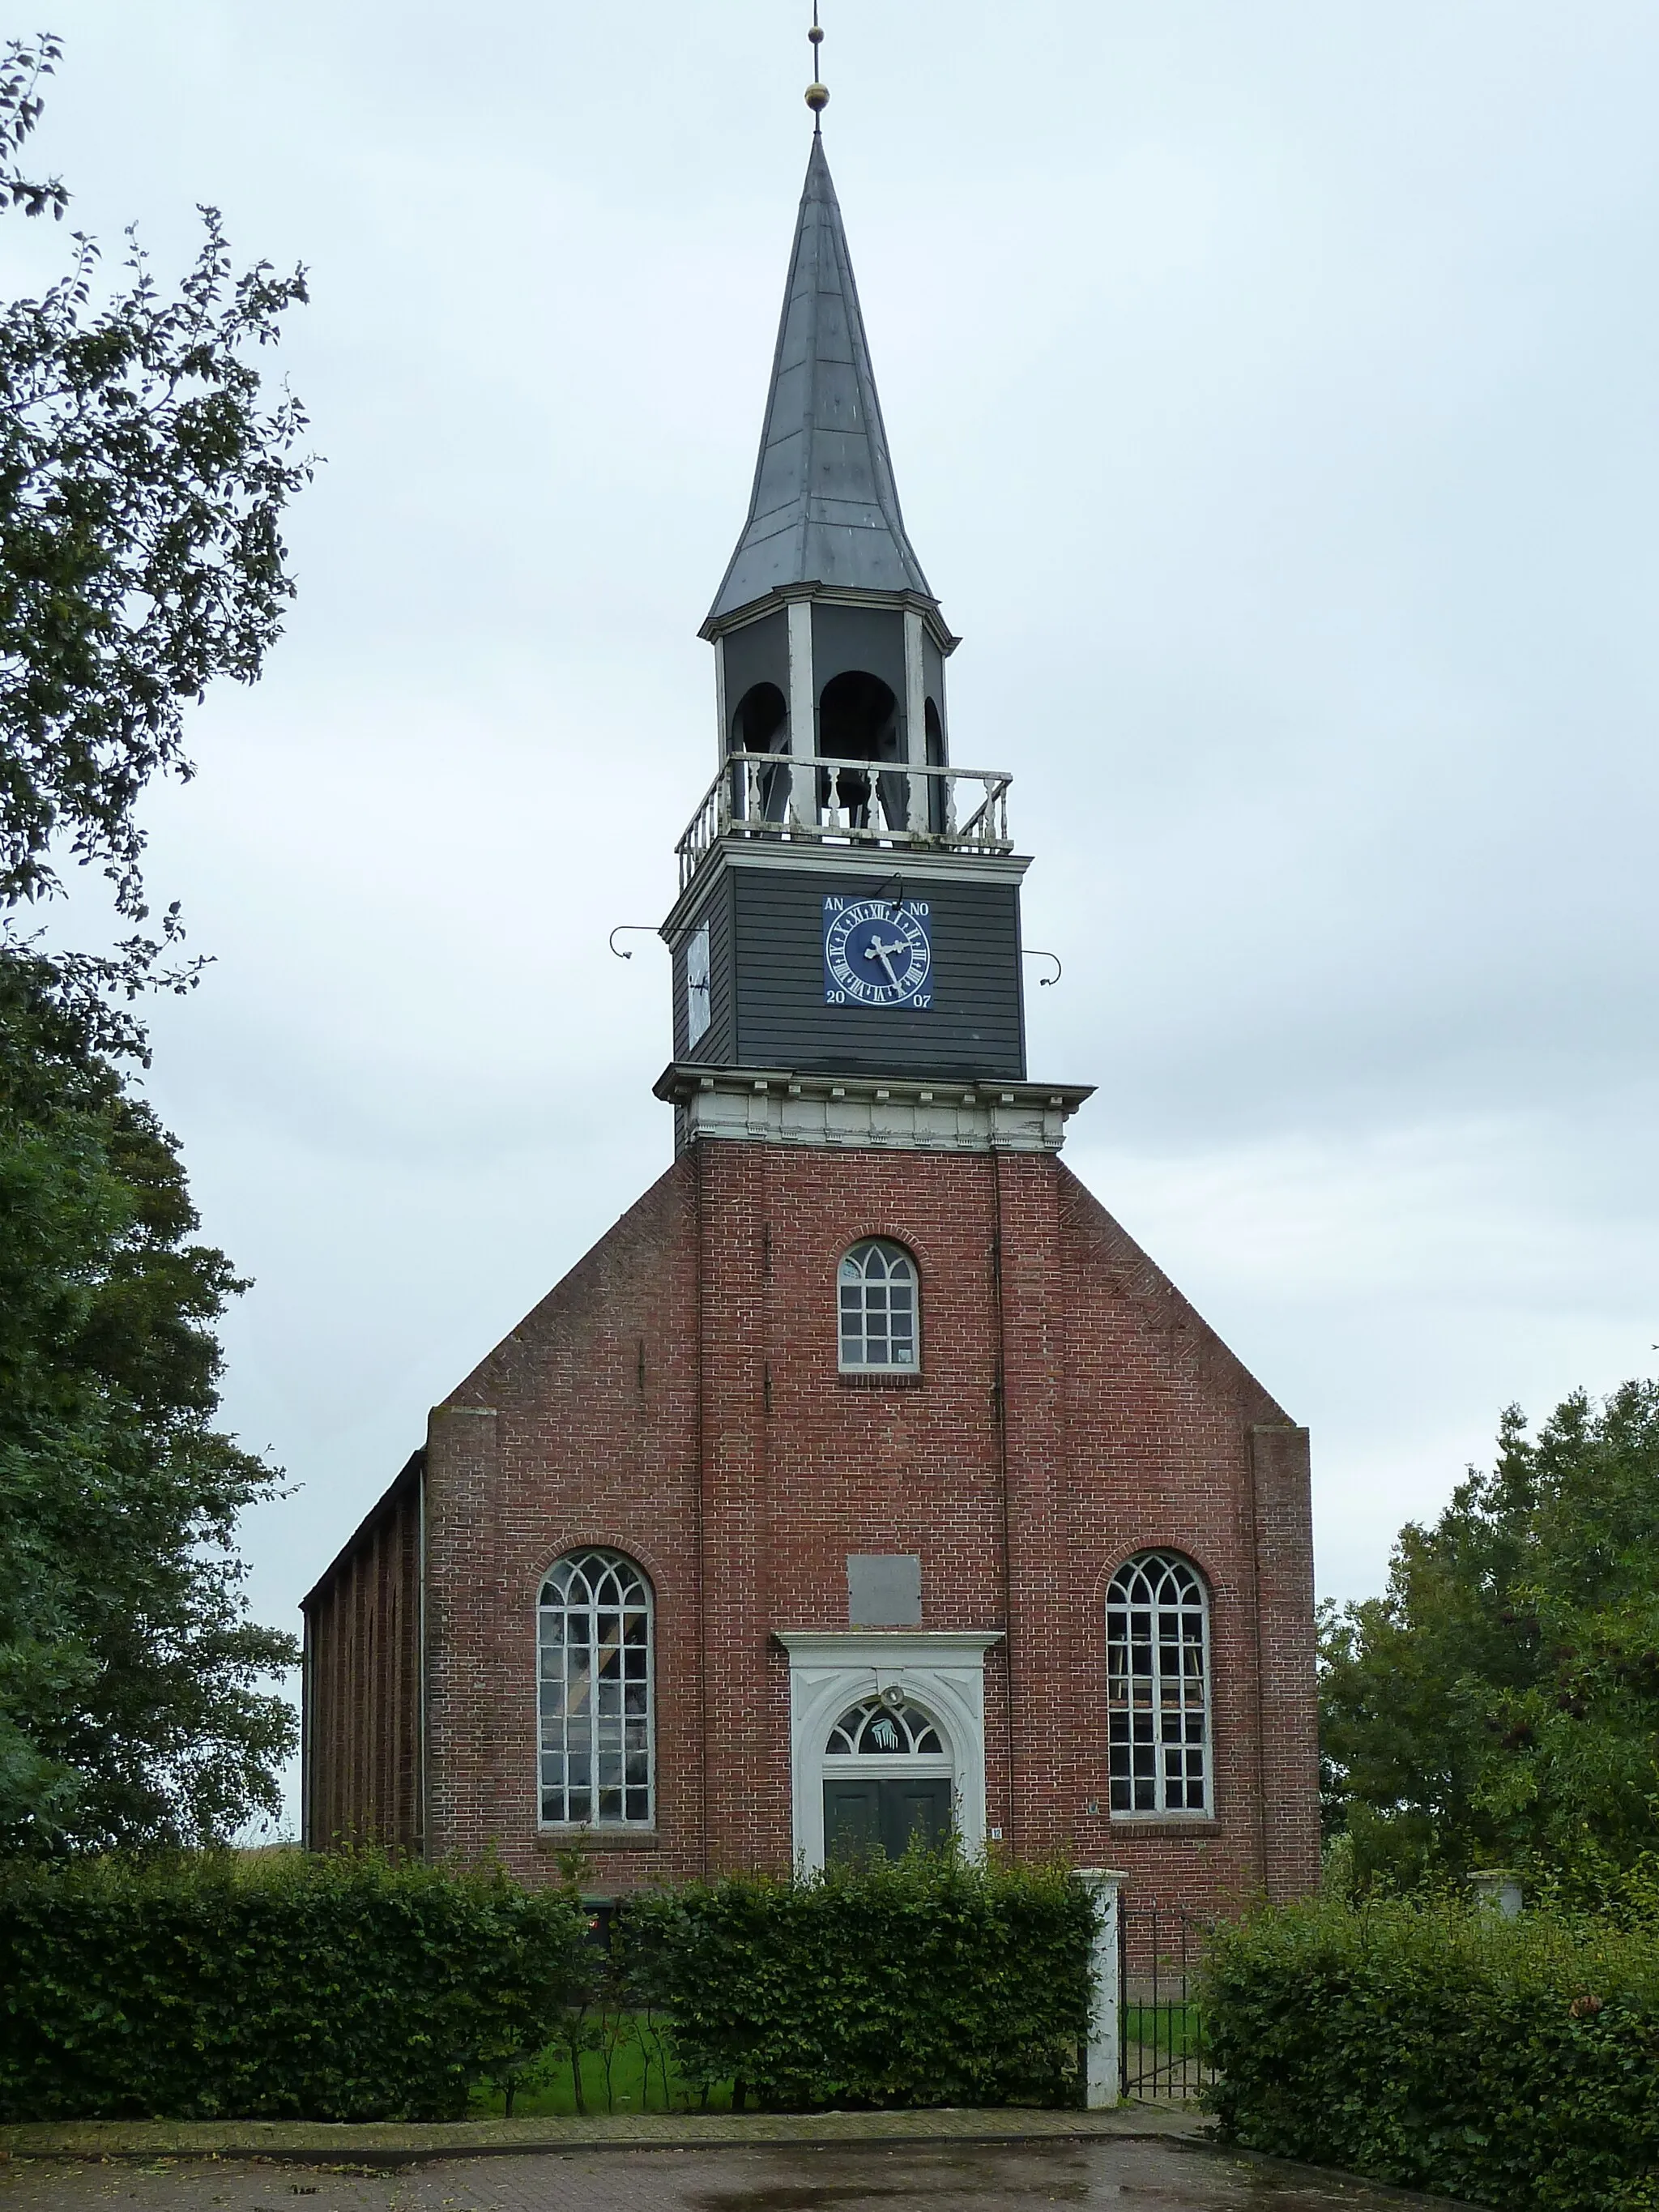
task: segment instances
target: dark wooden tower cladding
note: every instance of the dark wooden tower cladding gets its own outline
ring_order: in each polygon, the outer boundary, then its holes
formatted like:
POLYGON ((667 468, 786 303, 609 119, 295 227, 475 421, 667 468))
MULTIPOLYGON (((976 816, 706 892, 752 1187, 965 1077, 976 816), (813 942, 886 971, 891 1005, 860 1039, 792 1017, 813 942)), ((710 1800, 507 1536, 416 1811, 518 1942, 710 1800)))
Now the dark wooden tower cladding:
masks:
POLYGON ((1018 875, 980 862, 971 880, 963 869, 913 856, 901 871, 874 869, 857 853, 836 866, 787 867, 743 848, 722 856, 687 901, 674 975, 675 1058, 696 1066, 726 1066, 1023 1081, 1025 1076, 1018 875), (902 896, 929 907, 933 945, 932 1005, 925 1009, 826 1006, 823 952, 823 902, 828 896, 864 901, 894 899, 902 876, 902 896), (690 1039, 684 944, 704 924, 709 931, 710 1021, 695 1044, 690 1039))
POLYGON ((305 1835, 313 1847, 368 1832, 435 1853, 495 1851, 526 1881, 556 1880, 558 1856, 580 1844, 600 1901, 650 1880, 821 1861, 852 1838, 897 1850, 913 1832, 1126 1869, 1144 1893, 1210 1911, 1309 1888, 1319 1866, 1308 1439, 1058 1157, 1087 1085, 1032 1081, 1025 1059, 1018 890, 1029 862, 1011 844, 1006 771, 957 766, 949 752, 947 627, 904 527, 839 207, 816 136, 801 203, 748 519, 702 632, 714 647, 717 742, 711 781, 678 846, 678 893, 662 929, 674 963, 672 1057, 655 1090, 674 1109, 674 1164, 429 1417, 427 1442, 307 1598, 305 1835))

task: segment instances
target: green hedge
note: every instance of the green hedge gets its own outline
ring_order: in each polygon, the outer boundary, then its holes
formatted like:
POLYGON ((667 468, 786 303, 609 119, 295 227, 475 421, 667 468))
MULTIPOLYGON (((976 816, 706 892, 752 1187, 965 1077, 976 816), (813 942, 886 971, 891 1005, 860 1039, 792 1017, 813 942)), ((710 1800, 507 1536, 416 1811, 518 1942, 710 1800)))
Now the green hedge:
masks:
POLYGON ((1228 2132, 1248 2147, 1517 2212, 1624 2212, 1659 2205, 1659 1929, 1619 1929, 1588 1920, 1528 1911, 1514 1923, 1448 1901, 1391 1900, 1358 1908, 1331 1902, 1266 1911, 1216 1934, 1206 1969, 1210 2057, 1220 2077, 1211 2099, 1228 2132))
POLYGON ((635 2002, 665 2014, 682 2077, 707 2082, 734 2078, 772 2107, 1076 2103, 1079 2095, 1079 2043, 1087 2027, 1091 1905, 1061 1870, 1000 1869, 953 1857, 917 1856, 787 1880, 738 1876, 630 1898, 619 1929, 620 1966, 635 2002))
POLYGON ((204 1855, 148 1864, 103 1860, 0 1869, 0 2120, 268 2118, 447 2119, 465 2112, 470 2088, 548 2041, 582 1974, 585 1920, 565 1894, 523 1892, 491 1870, 463 1874, 363 1852, 331 1856, 204 1855))

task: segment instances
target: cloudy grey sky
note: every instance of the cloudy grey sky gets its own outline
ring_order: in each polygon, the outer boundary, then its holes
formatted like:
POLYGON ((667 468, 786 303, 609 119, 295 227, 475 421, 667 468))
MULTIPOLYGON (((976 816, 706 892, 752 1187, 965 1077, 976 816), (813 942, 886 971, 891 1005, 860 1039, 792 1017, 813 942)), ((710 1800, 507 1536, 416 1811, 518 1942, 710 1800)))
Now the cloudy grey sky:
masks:
MULTIPOLYGON (((848 227, 910 531, 954 628, 953 750, 1013 769, 1030 940, 1063 955, 1064 983, 1031 994, 1033 1073, 1099 1083, 1067 1155, 1315 1437, 1321 1587, 1342 1597, 1376 1589, 1399 1522, 1436 1510, 1510 1400, 1532 1410, 1649 1370, 1659 1322, 1654 996, 1659 351, 1659 20, 1648 0, 1259 1, 825 0, 828 146, 848 227)), ((209 1231, 258 1281, 229 1328, 228 1418, 300 1486, 248 1527, 258 1607, 282 1620, 422 1433, 425 1413, 668 1162, 670 1121, 648 1089, 668 1053, 666 957, 608 956, 611 925, 659 920, 673 894, 672 846, 711 768, 712 671, 696 632, 742 520, 808 131, 801 0, 642 0, 629 9, 503 0, 487 16, 427 0, 67 0, 65 58, 39 144, 107 244, 134 218, 165 273, 183 265, 195 201, 216 201, 243 255, 308 264, 314 294, 285 351, 328 465, 292 522, 301 599, 263 684, 197 714, 198 781, 152 804, 153 878, 217 963, 192 1000, 158 1009, 153 1096, 183 1139, 209 1231)), ((0 235, 7 283, 40 283, 64 241, 12 218, 0 235)))

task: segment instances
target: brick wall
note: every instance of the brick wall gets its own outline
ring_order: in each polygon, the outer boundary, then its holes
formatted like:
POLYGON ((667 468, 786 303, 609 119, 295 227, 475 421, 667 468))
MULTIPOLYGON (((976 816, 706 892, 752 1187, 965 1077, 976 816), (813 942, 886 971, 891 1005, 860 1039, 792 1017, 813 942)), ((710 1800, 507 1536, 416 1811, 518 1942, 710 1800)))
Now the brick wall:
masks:
POLYGON ((550 1874, 548 1840, 538 1836, 535 1777, 535 1599, 549 1565, 577 1545, 611 1545, 638 1559, 656 1588, 659 1816, 653 1840, 593 1855, 599 1888, 733 1865, 787 1866, 791 1854, 787 1663, 772 1631, 846 1626, 848 1553, 915 1553, 922 1559, 923 1626, 1008 1632, 987 1658, 988 1820, 1023 1853, 1066 1847, 1081 1862, 1127 1869, 1139 1893, 1205 1906, 1306 1887, 1318 1863, 1306 1439, 1092 1197, 1052 1156, 875 1152, 708 1141, 689 1152, 432 1417, 427 1463, 428 1786, 432 1848, 471 1850, 492 1842, 519 1874, 550 1874), (1139 1824, 1106 1815, 1105 1585, 1127 1555, 1152 1544, 1178 1548, 1203 1569, 1213 1595, 1215 1819, 1139 1824), (848 1244, 872 1234, 898 1238, 920 1261, 923 1340, 921 1377, 844 1379, 836 1372, 836 1266, 848 1244))

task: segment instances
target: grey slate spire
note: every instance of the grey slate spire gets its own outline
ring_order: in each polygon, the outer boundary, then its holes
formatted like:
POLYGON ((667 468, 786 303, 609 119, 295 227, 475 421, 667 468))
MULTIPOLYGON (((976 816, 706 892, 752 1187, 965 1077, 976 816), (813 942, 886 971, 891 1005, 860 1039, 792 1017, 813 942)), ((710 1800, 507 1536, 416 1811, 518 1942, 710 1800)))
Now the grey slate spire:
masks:
POLYGON ((815 136, 808 164, 748 520, 708 620, 710 628, 779 587, 810 582, 880 593, 933 595, 904 528, 842 222, 820 137, 815 136))

